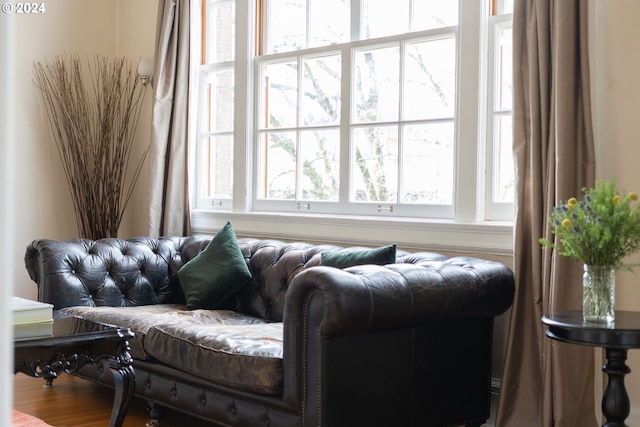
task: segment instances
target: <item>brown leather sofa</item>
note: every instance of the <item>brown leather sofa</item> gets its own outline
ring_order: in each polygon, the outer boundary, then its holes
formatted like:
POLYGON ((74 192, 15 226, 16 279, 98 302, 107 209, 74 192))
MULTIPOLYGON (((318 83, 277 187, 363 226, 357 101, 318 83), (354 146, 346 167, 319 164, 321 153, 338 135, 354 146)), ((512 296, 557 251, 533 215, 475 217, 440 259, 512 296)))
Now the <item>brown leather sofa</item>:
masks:
MULTIPOLYGON (((493 319, 511 306, 514 290, 513 273, 502 264, 469 257, 448 258, 438 254, 397 252, 396 263, 385 265, 363 265, 342 269, 318 265, 321 253, 341 250, 335 246, 240 238, 239 245, 253 278, 216 310, 187 310, 177 271, 206 247, 211 236, 180 237, 57 241, 37 239, 26 248, 25 261, 28 273, 38 286, 38 299, 53 304, 57 310, 131 328, 137 335, 131 344, 136 376, 135 394, 153 403, 153 416, 159 415, 158 407, 170 407, 222 426, 330 426, 480 426, 489 416, 493 319)), ((77 374, 107 385, 113 384, 108 371, 92 364, 77 374)))

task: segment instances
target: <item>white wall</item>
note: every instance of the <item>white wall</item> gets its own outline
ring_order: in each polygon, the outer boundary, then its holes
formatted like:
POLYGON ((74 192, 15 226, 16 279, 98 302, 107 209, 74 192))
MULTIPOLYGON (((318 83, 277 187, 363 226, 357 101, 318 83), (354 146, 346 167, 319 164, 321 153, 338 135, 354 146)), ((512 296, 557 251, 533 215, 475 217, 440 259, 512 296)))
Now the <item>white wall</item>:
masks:
MULTIPOLYGON (((8 300, 13 291, 15 274, 11 243, 14 237, 13 229, 14 213, 11 204, 14 192, 12 183, 14 160, 14 145, 10 143, 14 138, 14 116, 10 103, 13 98, 12 81, 13 70, 9 67, 2 65, 0 69, 0 93, 4 95, 0 99, 0 200, 5 201, 0 206, 0 234, 3 238, 0 248, 0 263, 1 279, 4 285, 0 289, 0 360, 12 360, 10 316, 8 308, 8 300)), ((5 14, 0 16, 0 64, 9 64, 15 52, 13 33, 13 17, 5 14)), ((10 417, 13 392, 13 383, 9 375, 0 375, 0 427, 7 427, 11 425, 10 417)))
MULTIPOLYGON (((640 37, 640 3, 636 0, 592 0, 591 11, 590 52, 594 126, 597 151, 597 177, 603 181, 616 176, 618 186, 629 191, 640 192, 640 49, 637 45, 637 41, 640 37)), ((640 311, 640 269, 634 274, 622 272, 617 274, 616 309, 621 310, 640 311)), ((632 405, 632 416, 629 421, 630 426, 640 426, 640 350, 630 350, 628 364, 633 372, 625 378, 632 405)), ((640 262, 640 256, 635 255, 633 261, 640 262)))
MULTIPOLYGON (((158 0, 138 0, 132 1, 120 0, 117 14, 118 26, 118 33, 117 56, 123 56, 136 63, 140 57, 149 59, 153 57, 155 48, 155 37, 158 0)), ((128 237, 148 235, 148 201, 149 164, 147 160, 137 183, 134 194, 125 214, 119 233, 120 237, 128 237)), ((133 152, 131 158, 137 160, 149 143, 150 137, 153 90, 152 86, 148 85, 146 90, 144 106, 136 134, 136 148, 133 152)))
POLYGON ((15 294, 26 297, 36 297, 35 284, 29 280, 21 260, 27 244, 37 238, 67 239, 78 236, 71 199, 40 94, 33 81, 33 62, 51 60, 55 55, 72 53, 89 58, 98 53, 113 55, 116 51, 116 2, 109 0, 58 0, 54 3, 47 3, 46 13, 39 15, 16 15, 15 40, 20 40, 20 47, 16 51, 14 62, 16 96, 13 103, 15 108, 17 136, 16 153, 17 158, 14 183, 19 189, 14 205, 18 216, 15 232, 14 249, 18 271, 15 294))
MULTIPOLYGON (((0 296, 0 341, 6 343, 10 341, 6 300, 12 294, 30 298, 36 298, 36 286, 29 278, 24 267, 23 256, 27 244, 37 238, 67 239, 78 236, 74 215, 67 185, 39 92, 33 82, 33 61, 44 61, 60 54, 77 54, 82 58, 90 59, 93 55, 124 56, 134 62, 140 57, 152 57, 154 49, 157 0, 58 0, 45 3, 46 11, 40 15, 0 15, 0 56, 2 60, 0 68, 0 148, 0 198, 3 202, 0 214, 0 233, 3 237, 0 249, 2 289, 0 296), (11 76, 10 91, 2 85, 6 76, 11 76), (8 18, 12 19, 12 26, 8 25, 8 18), (9 124, 14 132, 7 130, 9 124)), ((121 229, 122 236, 146 234, 146 218, 148 170, 147 165, 143 171, 130 207, 125 215, 121 229)), ((136 157, 148 143, 151 118, 151 91, 149 86, 136 137, 136 157)), ((11 376, 0 376, 0 427, 9 426, 13 384, 11 376)), ((3 350, 1 360, 12 360, 12 345, 0 345, 3 350)))
MULTIPOLYGON (((40 94, 33 81, 33 61, 44 61, 60 54, 78 54, 80 58, 89 60, 96 54, 111 56, 125 56, 135 64, 139 57, 153 57, 158 0, 115 1, 111 0, 57 0, 46 4, 47 10, 43 15, 16 15, 14 38, 20 41, 19 48, 15 49, 15 59, 12 64, 15 76, 14 87, 17 95, 11 104, 16 114, 16 164, 13 183, 19 189, 12 203, 18 215, 18 221, 13 228, 15 235, 12 244, 16 273, 15 294, 33 299, 36 295, 36 285, 28 278, 22 259, 27 244, 38 238, 68 239, 78 237, 72 202, 40 94)), ((148 163, 144 169, 120 230, 121 237, 146 234, 146 220, 148 163)), ((152 95, 149 85, 136 136, 136 150, 133 154, 134 160, 148 143, 151 118, 150 108, 152 95)))

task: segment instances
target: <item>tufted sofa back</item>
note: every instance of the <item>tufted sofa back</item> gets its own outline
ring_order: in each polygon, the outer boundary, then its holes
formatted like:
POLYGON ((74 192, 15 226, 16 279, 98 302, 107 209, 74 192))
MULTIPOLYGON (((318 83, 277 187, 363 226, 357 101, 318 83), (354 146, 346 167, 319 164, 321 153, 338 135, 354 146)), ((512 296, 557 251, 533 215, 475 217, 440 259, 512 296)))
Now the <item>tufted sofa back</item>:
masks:
POLYGON ((95 241, 84 239, 60 241, 46 239, 33 241, 27 248, 25 255, 25 265, 30 277, 38 284, 38 295, 40 300, 52 303, 57 309, 73 305, 96 306, 127 306, 163 303, 184 303, 184 297, 177 276, 178 269, 205 247, 210 238, 200 237, 164 237, 160 239, 144 238, 136 238, 127 240, 113 239, 103 239, 95 241))
MULTIPOLYGON (((126 240, 118 239, 103 239, 95 241, 79 239, 65 241, 45 240, 35 240, 26 248, 25 265, 31 279, 37 283, 39 300, 54 304, 56 309, 74 305, 95 306, 126 306, 175 303, 184 305, 185 299, 177 273, 180 267, 197 255, 211 240, 212 236, 189 236, 191 237, 134 238, 126 240)), ((252 280, 227 301, 223 307, 268 320, 282 321, 285 297, 290 282, 300 271, 319 264, 321 252, 342 249, 335 245, 316 245, 301 242, 289 243, 275 240, 239 239, 240 247, 253 276, 252 280)), ((406 259, 398 262, 416 262, 411 258, 417 254, 397 253, 406 259)), ((443 255, 431 254, 434 259, 445 259, 443 255)), ((424 252, 419 258, 424 261, 424 252)))
POLYGON ((253 277, 245 287, 234 295, 236 306, 231 308, 241 312, 268 320, 282 321, 284 309, 285 295, 291 281, 300 271, 313 266, 319 265, 321 253, 325 251, 337 250, 341 247, 326 245, 315 245, 301 242, 287 243, 275 240, 239 239, 239 245, 248 264, 253 277))

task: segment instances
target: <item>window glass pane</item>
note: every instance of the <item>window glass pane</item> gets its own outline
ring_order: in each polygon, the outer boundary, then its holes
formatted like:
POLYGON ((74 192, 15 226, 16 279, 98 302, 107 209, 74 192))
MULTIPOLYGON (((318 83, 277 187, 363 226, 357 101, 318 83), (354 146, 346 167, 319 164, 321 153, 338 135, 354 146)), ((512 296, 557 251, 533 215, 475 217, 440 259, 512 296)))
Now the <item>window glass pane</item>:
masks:
POLYGON ((367 39, 405 33, 409 31, 409 0, 395 0, 391 1, 385 0, 363 0, 361 39, 367 39))
POLYGON ((258 196, 261 198, 291 200, 295 199, 296 177, 296 132, 270 132, 261 134, 259 147, 260 165, 260 169, 261 173, 258 177, 258 196))
POLYGON ((402 178, 401 186, 402 190, 401 203, 438 204, 452 204, 453 199, 454 167, 454 129, 453 122, 416 125, 407 125, 403 129, 402 178))
POLYGON ((513 0, 495 0, 496 4, 497 14, 506 14, 513 13, 513 0))
POLYGON ((302 199, 309 200, 338 201, 339 193, 339 156, 340 142, 338 129, 301 131, 301 138, 302 176, 301 183, 302 199))
POLYGON ((265 50, 266 53, 273 53, 284 52, 302 49, 306 47, 306 0, 270 0, 268 3, 268 21, 266 24, 266 39, 268 44, 265 50))
POLYGON ((353 99, 353 119, 355 123, 369 122, 392 121, 398 120, 399 86, 399 46, 357 51, 355 57, 353 99))
POLYGON ((264 89, 263 107, 260 119, 262 128, 294 127, 297 122, 297 66, 295 61, 280 63, 268 64, 263 67, 264 89))
POLYGON ((301 90, 303 95, 301 110, 304 125, 337 124, 340 118, 341 91, 341 59, 339 55, 333 55, 303 60, 302 65, 303 69, 302 86, 301 90))
POLYGON ((405 51, 404 99, 403 108, 404 119, 410 120, 417 119, 447 118, 453 117, 455 105, 456 61, 456 49, 454 37, 439 39, 407 44, 405 51))
POLYGON ((216 63, 230 61, 234 61, 235 33, 235 1, 218 1, 209 4, 207 8, 207 21, 206 32, 207 36, 205 45, 206 47, 206 57, 205 61, 208 63, 216 63))
POLYGON ((458 1, 446 0, 414 0, 412 14, 411 31, 419 31, 458 25, 458 1))
POLYGON ((351 200, 357 202, 378 202, 395 203, 397 199, 398 153, 398 128, 394 126, 358 128, 353 130, 353 156, 351 168, 352 172, 352 191, 351 200))
POLYGON ((233 69, 205 73, 204 80, 204 93, 203 130, 206 132, 229 132, 233 130, 234 86, 234 80, 233 69))
POLYGON ((493 201, 497 203, 512 203, 515 199, 515 176, 512 145, 512 118, 510 114, 497 116, 494 121, 494 159, 493 172, 494 178, 493 201))
POLYGON ((500 26, 497 30, 496 71, 496 108, 499 110, 512 110, 513 87, 512 70, 512 27, 510 22, 509 24, 500 26))
POLYGON ((233 158, 233 139, 232 135, 222 135, 203 138, 198 158, 200 163, 199 169, 202 175, 200 181, 203 187, 204 197, 211 198, 231 198, 232 194, 233 158))
POLYGON ((339 43, 348 42, 350 39, 350 0, 310 0, 309 27, 309 47, 325 46, 339 43))

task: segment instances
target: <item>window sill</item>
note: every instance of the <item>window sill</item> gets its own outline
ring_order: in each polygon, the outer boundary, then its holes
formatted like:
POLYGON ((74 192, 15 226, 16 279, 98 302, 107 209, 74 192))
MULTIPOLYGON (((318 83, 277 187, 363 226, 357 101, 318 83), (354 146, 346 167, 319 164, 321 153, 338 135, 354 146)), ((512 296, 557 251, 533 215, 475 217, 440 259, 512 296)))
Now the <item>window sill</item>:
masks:
POLYGON ((392 242, 397 244, 399 249, 411 251, 429 251, 474 254, 509 256, 513 254, 513 224, 505 222, 477 223, 470 224, 456 223, 448 221, 370 217, 256 212, 242 213, 227 211, 193 210, 191 217, 193 234, 215 234, 227 221, 231 221, 238 236, 291 241, 305 241, 315 243, 328 243, 343 246, 378 246, 392 242))

